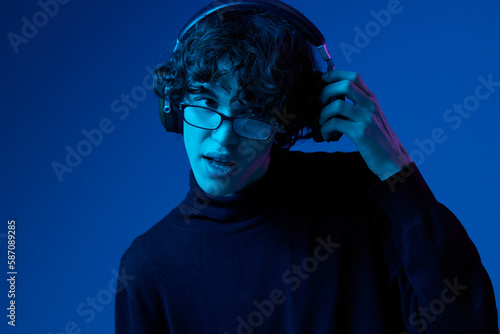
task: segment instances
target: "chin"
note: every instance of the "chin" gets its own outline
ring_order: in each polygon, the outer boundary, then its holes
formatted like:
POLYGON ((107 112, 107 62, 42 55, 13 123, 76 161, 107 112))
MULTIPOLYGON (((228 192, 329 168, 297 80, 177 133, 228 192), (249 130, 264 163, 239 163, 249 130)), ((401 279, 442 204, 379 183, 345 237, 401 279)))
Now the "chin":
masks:
POLYGON ((196 179, 200 187, 207 193, 214 196, 226 196, 231 195, 239 190, 244 182, 246 171, 239 163, 238 166, 228 174, 217 174, 211 173, 209 168, 207 168, 207 162, 202 160, 193 171, 196 179))
POLYGON ((205 192, 213 196, 227 196, 232 195, 235 191, 235 187, 230 184, 229 184, 222 182, 218 182, 213 180, 209 180, 205 182, 204 183, 204 184, 199 186, 205 191, 205 192))
POLYGON ((211 195, 216 196, 223 196, 232 192, 234 188, 233 184, 234 182, 233 177, 216 178, 212 178, 207 174, 201 165, 198 171, 193 170, 195 178, 198 184, 203 191, 211 195))

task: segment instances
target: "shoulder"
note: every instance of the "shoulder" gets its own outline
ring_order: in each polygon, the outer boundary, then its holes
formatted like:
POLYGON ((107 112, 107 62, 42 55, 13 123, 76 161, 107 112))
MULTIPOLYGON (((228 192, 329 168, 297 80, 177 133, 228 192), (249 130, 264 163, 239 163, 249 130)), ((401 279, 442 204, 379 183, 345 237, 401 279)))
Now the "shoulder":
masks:
POLYGON ((158 258, 163 256, 168 251, 168 247, 173 244, 171 239, 174 238, 169 221, 175 213, 176 207, 170 211, 169 214, 156 223, 145 232, 135 238, 124 252, 121 258, 121 265, 129 267, 131 271, 135 271, 141 273, 143 275, 153 274, 153 272, 158 265, 158 258))
POLYGON ((124 270, 134 275, 138 273, 147 274, 151 271, 152 267, 150 262, 151 260, 148 255, 147 251, 144 247, 144 234, 135 238, 122 255, 120 263, 120 270, 124 270))

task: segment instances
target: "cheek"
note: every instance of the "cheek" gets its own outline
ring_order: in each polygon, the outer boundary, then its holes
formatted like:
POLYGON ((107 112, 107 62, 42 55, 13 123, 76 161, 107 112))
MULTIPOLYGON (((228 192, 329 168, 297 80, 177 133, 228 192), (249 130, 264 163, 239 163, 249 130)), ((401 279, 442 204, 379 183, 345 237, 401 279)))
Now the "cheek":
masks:
POLYGON ((238 151, 241 157, 240 161, 246 166, 259 165, 262 161, 266 159, 269 154, 273 141, 269 140, 264 142, 254 141, 246 141, 244 144, 242 143, 239 148, 238 151))
POLYGON ((200 153, 200 147, 204 137, 203 131, 199 129, 193 127, 185 123, 184 124, 183 139, 185 148, 188 156, 190 160, 196 158, 200 153))

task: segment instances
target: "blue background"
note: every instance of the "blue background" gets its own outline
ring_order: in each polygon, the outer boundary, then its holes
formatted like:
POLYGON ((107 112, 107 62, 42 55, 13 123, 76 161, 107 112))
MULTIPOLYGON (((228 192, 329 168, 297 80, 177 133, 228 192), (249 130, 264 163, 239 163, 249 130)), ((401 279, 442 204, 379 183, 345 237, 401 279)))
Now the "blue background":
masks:
MULTIPOLYGON (((157 112, 157 100, 150 88, 151 78, 147 69, 167 59, 174 45, 177 33, 184 22, 209 1, 73 1, 66 3, 30 38, 15 51, 8 37, 9 32, 22 35, 23 17, 40 19, 41 6, 35 1, 3 1, 0 6, 1 60, 1 175, 0 194, 1 304, 1 333, 63 333, 74 324, 77 333, 110 333, 114 331, 114 297, 113 284, 120 257, 135 237, 144 232, 163 217, 183 199, 188 189, 189 163, 180 137, 163 131, 157 112), (6 233, 8 219, 15 219, 17 227, 17 327, 6 326, 6 233), (86 139, 82 131, 98 128, 107 118, 108 130, 87 155, 59 179, 51 166, 56 161, 64 165, 68 148, 75 149, 86 139), (121 101, 123 94, 132 95, 130 105, 121 101), (92 298, 98 298, 96 310, 87 305, 92 298)), ((498 188, 500 86, 456 127, 442 118, 446 110, 471 99, 481 76, 500 82, 500 2, 491 0, 401 1, 399 13, 392 15, 390 23, 378 31, 372 30, 370 40, 349 58, 340 49, 341 42, 355 46, 356 26, 363 31, 375 18, 370 12, 386 9, 390 1, 307 1, 289 0, 291 4, 308 16, 325 35, 338 69, 359 72, 376 96, 391 126, 414 159, 437 198, 459 218, 477 247, 497 293, 500 289, 498 188), (443 130, 446 140, 423 149, 417 143, 428 141, 437 127, 443 130)), ((356 149, 346 136, 338 143, 317 143, 305 141, 296 145, 292 150, 313 151, 348 151, 356 149)))

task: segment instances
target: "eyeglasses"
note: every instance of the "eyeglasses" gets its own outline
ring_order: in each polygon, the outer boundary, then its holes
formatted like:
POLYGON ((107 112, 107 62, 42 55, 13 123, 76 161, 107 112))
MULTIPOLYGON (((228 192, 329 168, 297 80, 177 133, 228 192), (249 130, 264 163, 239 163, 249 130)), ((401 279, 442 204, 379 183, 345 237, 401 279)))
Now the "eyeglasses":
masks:
POLYGON ((214 130, 220 127, 223 120, 229 120, 232 124, 232 128, 235 133, 244 138, 253 140, 262 141, 266 140, 270 137, 271 133, 279 127, 279 123, 277 122, 272 123, 258 118, 246 116, 227 116, 215 110, 205 107, 181 103, 179 104, 183 113, 183 118, 185 122, 195 127, 207 130, 214 130))

